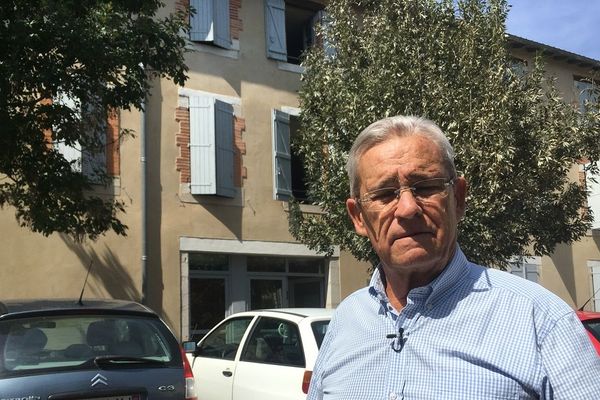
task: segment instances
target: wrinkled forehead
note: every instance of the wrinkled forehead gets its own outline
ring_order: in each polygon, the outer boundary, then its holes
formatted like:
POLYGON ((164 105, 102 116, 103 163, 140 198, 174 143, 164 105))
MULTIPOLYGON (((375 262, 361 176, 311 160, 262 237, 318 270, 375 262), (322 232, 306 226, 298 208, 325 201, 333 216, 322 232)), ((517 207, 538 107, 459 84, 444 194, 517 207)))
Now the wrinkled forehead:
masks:
POLYGON ((369 148, 361 156, 358 171, 361 180, 369 180, 384 175, 394 175, 400 178, 416 176, 429 177, 433 175, 450 175, 446 160, 439 145, 429 138, 421 136, 407 136, 403 137, 392 137, 369 148))

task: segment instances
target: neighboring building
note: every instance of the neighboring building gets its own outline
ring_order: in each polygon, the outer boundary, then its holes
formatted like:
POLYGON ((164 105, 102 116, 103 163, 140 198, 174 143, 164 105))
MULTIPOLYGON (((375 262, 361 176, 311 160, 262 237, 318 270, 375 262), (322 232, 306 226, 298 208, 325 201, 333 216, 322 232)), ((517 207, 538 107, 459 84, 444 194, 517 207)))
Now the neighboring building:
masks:
MULTIPOLYGON (((120 127, 135 130, 137 134, 116 146, 112 139, 107 141, 106 169, 114 174, 114 186, 105 192, 126 202, 127 210, 122 221, 130 227, 126 238, 109 233, 94 243, 77 244, 57 233, 47 238, 18 226, 11 207, 0 211, 2 265, 0 283, 3 298, 34 297, 75 297, 80 294, 89 264, 94 265, 84 293, 88 296, 143 300, 161 314, 182 339, 203 333, 226 314, 247 309, 292 306, 336 306, 347 294, 365 285, 369 277, 368 265, 337 249, 328 258, 295 241, 288 231, 287 198, 305 198, 301 162, 290 147, 298 123, 299 107, 297 94, 302 70, 298 63, 301 52, 313 43, 313 29, 321 17, 322 3, 303 0, 190 0, 199 14, 193 21, 188 55, 189 79, 183 89, 169 81, 156 79, 144 113, 121 111, 119 118, 120 127)), ((592 231, 574 246, 559 246, 553 257, 531 258, 523 268, 512 271, 541 283, 575 306, 584 303, 600 285, 600 232, 592 231)), ((512 37, 514 57, 530 63, 535 49, 550 52, 548 71, 556 76, 567 101, 577 100, 574 79, 589 76, 591 68, 600 68, 600 62, 521 39, 512 37)), ((317 206, 302 204, 306 213, 319 213, 317 206)), ((115 121, 109 122, 110 138, 115 136, 115 121)), ((579 179, 577 169, 573 168, 573 179, 579 179)))

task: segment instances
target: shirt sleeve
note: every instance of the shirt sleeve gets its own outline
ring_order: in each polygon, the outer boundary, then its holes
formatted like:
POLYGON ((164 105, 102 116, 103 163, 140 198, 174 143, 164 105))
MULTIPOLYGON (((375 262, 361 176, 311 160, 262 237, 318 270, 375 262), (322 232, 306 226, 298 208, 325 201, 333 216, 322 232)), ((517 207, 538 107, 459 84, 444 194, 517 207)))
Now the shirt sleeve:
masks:
POLYGON ((600 395, 600 358, 590 341, 585 329, 573 311, 558 320, 540 344, 542 362, 547 375, 547 382, 544 386, 544 400, 565 400, 569 399, 588 400, 598 399, 600 395))

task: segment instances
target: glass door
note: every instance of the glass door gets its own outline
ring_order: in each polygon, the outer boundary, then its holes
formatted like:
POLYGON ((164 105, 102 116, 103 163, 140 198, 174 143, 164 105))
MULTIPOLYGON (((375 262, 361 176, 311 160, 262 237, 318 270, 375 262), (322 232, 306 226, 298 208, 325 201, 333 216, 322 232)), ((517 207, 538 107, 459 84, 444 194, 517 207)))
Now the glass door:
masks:
POLYGON ((284 278, 250 278, 250 310, 270 308, 278 308, 285 307, 287 302, 284 303, 285 295, 284 278))

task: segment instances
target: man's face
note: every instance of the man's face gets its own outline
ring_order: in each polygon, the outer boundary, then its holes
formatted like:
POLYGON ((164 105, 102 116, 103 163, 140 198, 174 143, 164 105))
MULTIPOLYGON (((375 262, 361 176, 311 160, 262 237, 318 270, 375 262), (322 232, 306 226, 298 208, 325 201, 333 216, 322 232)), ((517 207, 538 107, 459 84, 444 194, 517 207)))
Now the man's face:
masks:
MULTIPOLYGON (((464 212, 466 189, 466 181, 462 178, 457 178, 454 184, 438 195, 432 197, 424 202, 417 199, 410 190, 403 191, 397 203, 386 210, 373 210, 370 203, 360 203, 355 199, 347 199, 347 208, 358 234, 368 237, 386 270, 403 273, 412 271, 432 279, 439 274, 454 253, 457 231, 457 225, 464 212)), ((433 141, 421 136, 393 137, 369 149, 360 158, 357 171, 360 178, 360 197, 368 192, 384 187, 396 187, 410 185, 423 180, 434 178, 452 178, 451 173, 443 163, 442 151, 433 141)))

